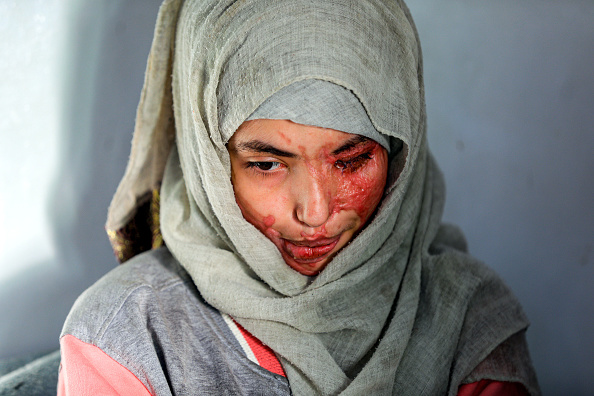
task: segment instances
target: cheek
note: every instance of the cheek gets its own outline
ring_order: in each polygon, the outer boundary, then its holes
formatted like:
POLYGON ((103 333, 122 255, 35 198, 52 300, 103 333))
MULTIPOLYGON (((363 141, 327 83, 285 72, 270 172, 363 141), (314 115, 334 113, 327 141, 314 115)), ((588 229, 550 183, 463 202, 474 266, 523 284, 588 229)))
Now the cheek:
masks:
POLYGON ((263 218, 263 225, 267 228, 269 228, 273 226, 276 220, 274 216, 273 215, 269 215, 263 218))
POLYGON ((387 155, 384 149, 380 147, 376 151, 373 161, 366 166, 360 172, 344 173, 340 176, 335 199, 335 208, 341 210, 354 210, 357 214, 361 221, 360 226, 364 226, 367 221, 374 212, 382 198, 386 184, 387 174, 387 155))
POLYGON ((279 237, 279 233, 273 228, 277 222, 278 214, 282 213, 285 200, 280 196, 273 194, 269 194, 263 195, 260 189, 240 184, 235 183, 234 188, 236 200, 244 218, 269 238, 279 237))

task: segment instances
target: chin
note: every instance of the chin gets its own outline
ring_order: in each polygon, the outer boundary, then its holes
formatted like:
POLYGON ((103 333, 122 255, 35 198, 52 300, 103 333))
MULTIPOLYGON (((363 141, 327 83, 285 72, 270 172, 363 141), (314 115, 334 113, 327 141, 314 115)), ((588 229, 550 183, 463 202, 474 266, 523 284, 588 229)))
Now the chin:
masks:
POLYGON ((301 263, 292 258, 288 257, 283 253, 283 258, 287 264, 296 271, 303 275, 310 276, 314 276, 319 274, 326 266, 331 260, 331 258, 327 258, 314 263, 301 263))

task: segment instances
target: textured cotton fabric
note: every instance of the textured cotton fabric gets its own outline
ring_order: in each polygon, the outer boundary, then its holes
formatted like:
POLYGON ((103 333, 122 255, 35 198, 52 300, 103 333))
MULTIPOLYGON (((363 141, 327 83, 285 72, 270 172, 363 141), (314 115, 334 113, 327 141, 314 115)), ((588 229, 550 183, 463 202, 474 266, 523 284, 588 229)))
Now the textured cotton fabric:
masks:
MULTIPOLYGON (((267 353, 258 350, 258 341, 249 335, 233 335, 234 329, 242 332, 217 310, 205 303, 189 275, 171 255, 166 247, 136 255, 124 265, 117 267, 88 289, 78 298, 66 320, 60 342, 62 355, 58 395, 116 394, 129 395, 252 395, 256 394, 277 395, 291 395, 288 381, 272 362, 265 362, 267 353)), ((60 355, 52 354, 50 363, 47 357, 1 379, 0 395, 45 395, 55 393, 60 355)), ((496 355, 481 364, 468 379, 474 381, 474 376, 500 376, 505 372, 507 378, 523 377, 514 372, 513 357, 525 344, 518 334, 502 344, 490 355, 496 355), (500 358, 506 358, 502 366, 500 358)), ((504 383, 485 380, 461 387, 458 394, 469 395, 468 391, 487 388, 510 390, 522 390, 516 383, 504 383)), ((422 372, 408 378, 409 390, 415 385, 420 391, 414 394, 442 394, 428 387, 428 382, 422 372)))
POLYGON ((354 94, 347 89, 331 82, 315 79, 308 79, 299 81, 281 89, 267 99, 249 116, 247 120, 264 119, 270 119, 289 120, 299 124, 316 126, 364 136, 380 143, 389 152, 391 151, 388 137, 378 132, 369 119, 363 106, 354 94))
MULTIPOLYGON (((231 316, 279 355, 294 394, 456 394, 459 385, 499 344, 524 331, 528 323, 513 295, 490 270, 458 249, 463 238, 450 228, 439 227, 444 199, 443 179, 427 148, 421 54, 414 25, 405 5, 398 1, 361 0, 175 1, 165 1, 158 22, 139 111, 130 164, 109 211, 108 228, 116 229, 132 217, 139 198, 162 181, 161 228, 166 245, 192 278, 203 298, 216 309, 231 316), (285 263, 276 247, 241 215, 230 180, 230 159, 225 145, 238 127, 265 101, 286 86, 309 79, 328 81, 352 92, 361 103, 375 130, 389 138, 391 149, 389 176, 384 196, 373 220, 313 280, 296 272, 285 263)), ((522 382, 533 394, 539 392, 527 354, 510 363, 511 370, 495 369, 498 380, 522 382)))
POLYGON ((58 395, 156 395, 160 396, 183 395, 290 395, 287 379, 251 362, 219 312, 204 302, 188 274, 164 247, 137 256, 110 272, 88 289, 78 298, 66 320, 61 336, 62 358, 61 385, 58 395))

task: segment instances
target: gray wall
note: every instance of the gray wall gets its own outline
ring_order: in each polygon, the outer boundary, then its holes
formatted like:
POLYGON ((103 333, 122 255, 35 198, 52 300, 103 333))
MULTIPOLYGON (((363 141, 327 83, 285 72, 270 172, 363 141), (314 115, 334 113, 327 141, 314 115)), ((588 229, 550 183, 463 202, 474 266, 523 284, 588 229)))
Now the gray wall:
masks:
MULTIPOLYGON (((467 236, 471 252, 497 270, 520 299, 530 319, 529 342, 540 382, 545 395, 591 395, 594 388, 594 286, 594 212, 591 207, 594 200, 594 110, 594 3, 586 0, 467 1, 457 0, 409 0, 409 5, 420 32, 424 55, 430 145, 446 177, 448 192, 445 220, 459 224, 467 236)), ((62 162, 49 209, 54 225, 54 239, 60 255, 52 263, 40 262, 0 284, 0 358, 55 348, 62 321, 76 296, 97 278, 116 265, 103 230, 106 207, 125 166, 158 0, 136 0, 114 1, 72 0, 70 52, 64 64, 67 75, 65 125, 62 142, 62 162)))

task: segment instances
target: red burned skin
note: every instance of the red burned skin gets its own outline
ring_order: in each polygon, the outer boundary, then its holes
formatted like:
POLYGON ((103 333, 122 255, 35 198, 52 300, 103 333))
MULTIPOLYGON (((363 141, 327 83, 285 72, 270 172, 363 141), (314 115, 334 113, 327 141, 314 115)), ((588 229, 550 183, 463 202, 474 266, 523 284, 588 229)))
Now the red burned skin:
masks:
POLYGON ((274 216, 270 215, 265 217, 264 216, 263 223, 266 228, 269 228, 273 226, 275 222, 275 220, 274 216))
MULTIPOLYGON (((369 143, 361 147, 357 147, 355 152, 349 152, 348 157, 355 157, 366 152, 370 152, 371 160, 367 161, 361 168, 354 170, 345 169, 340 176, 336 193, 333 204, 334 211, 353 209, 358 214, 362 221, 361 228, 365 225, 375 210, 382 198, 386 183, 387 157, 385 150, 381 145, 373 141, 369 141, 369 143)), ((334 165, 338 161, 343 161, 341 157, 329 159, 334 165)), ((354 167, 359 164, 353 164, 354 167)))
POLYGON ((283 140, 286 145, 290 145, 292 144, 292 140, 282 131, 278 131, 278 134, 283 140))
POLYGON ((245 219, 252 224, 274 243, 288 266, 305 275, 312 276, 320 272, 343 247, 347 245, 368 222, 382 198, 387 178, 388 158, 386 150, 375 141, 339 131, 296 124, 285 120, 254 120, 243 123, 228 144, 232 167, 232 180, 237 202, 245 219))

